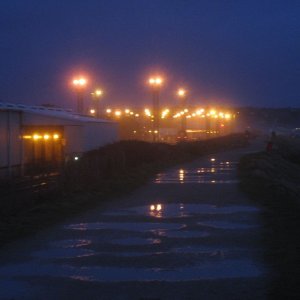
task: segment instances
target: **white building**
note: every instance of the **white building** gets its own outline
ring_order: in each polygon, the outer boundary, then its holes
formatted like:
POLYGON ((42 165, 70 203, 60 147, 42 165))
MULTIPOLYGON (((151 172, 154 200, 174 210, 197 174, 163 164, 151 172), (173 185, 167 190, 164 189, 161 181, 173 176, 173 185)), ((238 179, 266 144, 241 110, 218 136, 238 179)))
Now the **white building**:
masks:
POLYGON ((4 103, 0 103, 0 177, 4 177, 25 172, 27 167, 31 166, 44 164, 53 165, 60 164, 64 161, 78 157, 84 152, 95 149, 118 140, 118 124, 112 121, 86 116, 75 114, 68 110, 53 108, 4 103))

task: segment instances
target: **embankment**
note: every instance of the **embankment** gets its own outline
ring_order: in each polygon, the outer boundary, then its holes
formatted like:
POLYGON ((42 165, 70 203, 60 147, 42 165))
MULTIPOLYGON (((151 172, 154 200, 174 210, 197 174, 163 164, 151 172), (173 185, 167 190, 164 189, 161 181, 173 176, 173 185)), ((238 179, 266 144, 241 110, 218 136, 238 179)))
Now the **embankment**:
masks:
POLYGON ((278 138, 274 145, 274 150, 270 153, 263 152, 246 155, 240 161, 239 169, 242 189, 248 193, 253 200, 257 202, 265 208, 264 219, 265 223, 264 240, 266 247, 265 259, 274 277, 271 282, 270 291, 270 299, 298 299, 300 295, 300 217, 300 142, 293 139, 278 138))

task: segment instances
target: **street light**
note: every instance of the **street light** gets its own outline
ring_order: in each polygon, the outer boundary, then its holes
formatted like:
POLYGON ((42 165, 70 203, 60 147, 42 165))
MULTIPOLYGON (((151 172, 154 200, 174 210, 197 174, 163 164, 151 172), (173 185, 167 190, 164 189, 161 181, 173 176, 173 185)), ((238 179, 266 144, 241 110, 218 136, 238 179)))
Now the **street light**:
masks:
POLYGON ((83 96, 84 91, 87 84, 87 80, 83 77, 78 77, 80 78, 75 78, 73 81, 73 85, 77 94, 77 111, 79 114, 83 114, 84 111, 83 96))
POLYGON ((181 90, 180 88, 177 92, 177 95, 180 97, 185 97, 186 93, 186 90, 185 90, 181 88, 181 90))
POLYGON ((160 87, 162 86, 163 80, 161 77, 157 76, 155 77, 151 77, 149 80, 149 85, 150 85, 152 89, 153 109, 153 142, 154 142, 158 139, 159 139, 159 100, 160 87))
MULTIPOLYGON (((187 107, 186 109, 187 102, 186 95, 187 93, 185 89, 181 88, 177 91, 178 98, 179 97, 181 100, 181 108, 184 112, 188 112, 187 107)), ((181 126, 180 135, 182 138, 186 138, 186 132, 187 122, 186 117, 183 113, 181 116, 181 126)))
POLYGON ((103 94, 103 91, 101 89, 97 89, 92 93, 91 94, 93 98, 96 102, 96 108, 97 106, 96 113, 96 117, 99 118, 100 116, 100 99, 103 94))

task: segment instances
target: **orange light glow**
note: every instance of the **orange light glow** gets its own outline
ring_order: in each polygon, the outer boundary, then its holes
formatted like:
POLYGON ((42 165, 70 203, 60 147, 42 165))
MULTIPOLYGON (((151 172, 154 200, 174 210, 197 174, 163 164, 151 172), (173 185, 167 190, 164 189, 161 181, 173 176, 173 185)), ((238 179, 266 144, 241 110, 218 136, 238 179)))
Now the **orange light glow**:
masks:
POLYGON ((170 110, 168 109, 166 109, 162 111, 161 118, 163 119, 169 114, 170 110))
POLYGON ((42 138, 42 136, 38 134, 34 134, 33 137, 34 140, 37 140, 42 138))
POLYGON ((150 211, 154 212, 154 211, 158 212, 162 211, 163 207, 162 208, 162 204, 160 204, 152 205, 154 204, 150 205, 150 211))
POLYGON ((180 88, 177 92, 177 95, 180 97, 184 97, 186 94, 186 90, 185 90, 181 88, 181 90, 180 88))
POLYGON ((183 169, 180 169, 179 172, 179 181, 182 182, 183 182, 185 177, 185 173, 183 169))
POLYGON ((79 77, 81 78, 75 79, 73 81, 73 85, 77 87, 83 87, 87 84, 87 80, 83 77, 79 77))
POLYGON ((99 89, 98 89, 93 93, 97 96, 101 96, 103 93, 103 91, 99 89))
POLYGON ((149 82, 150 85, 154 86, 158 86, 162 85, 163 81, 163 80, 162 78, 158 76, 159 77, 151 77, 148 82, 149 82))
POLYGON ((204 109, 202 107, 200 110, 199 108, 196 112, 197 115, 202 115, 200 114, 204 113, 204 109))
POLYGON ((151 112, 147 107, 144 111, 146 116, 150 116, 149 117, 151 116, 151 112))

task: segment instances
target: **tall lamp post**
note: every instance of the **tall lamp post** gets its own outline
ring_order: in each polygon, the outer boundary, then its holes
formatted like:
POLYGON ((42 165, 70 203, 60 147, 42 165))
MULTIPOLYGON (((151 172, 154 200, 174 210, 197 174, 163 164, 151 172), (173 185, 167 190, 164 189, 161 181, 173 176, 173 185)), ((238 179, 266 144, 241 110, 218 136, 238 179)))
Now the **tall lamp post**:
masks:
POLYGON ((96 117, 99 118, 100 118, 100 99, 103 94, 103 91, 101 89, 97 89, 92 93, 91 94, 92 96, 94 101, 96 101, 96 117))
POLYGON ((156 142, 159 138, 159 129, 160 125, 159 120, 160 115, 159 112, 159 95, 161 86, 163 82, 162 78, 160 77, 153 77, 149 79, 149 83, 151 87, 152 91, 153 109, 153 128, 152 132, 153 138, 153 142, 156 142))
POLYGON ((87 80, 85 78, 81 77, 73 80, 73 85, 75 89, 77 96, 77 111, 79 114, 83 114, 84 113, 84 109, 83 96, 85 88, 87 84, 87 80))
MULTIPOLYGON (((183 112, 186 108, 187 104, 187 99, 186 95, 187 93, 185 89, 180 88, 177 92, 178 97, 181 99, 181 103, 180 105, 183 112)), ((187 122, 185 114, 182 114, 181 117, 181 126, 180 135, 184 138, 186 138, 187 134, 186 133, 187 126, 187 122)))

